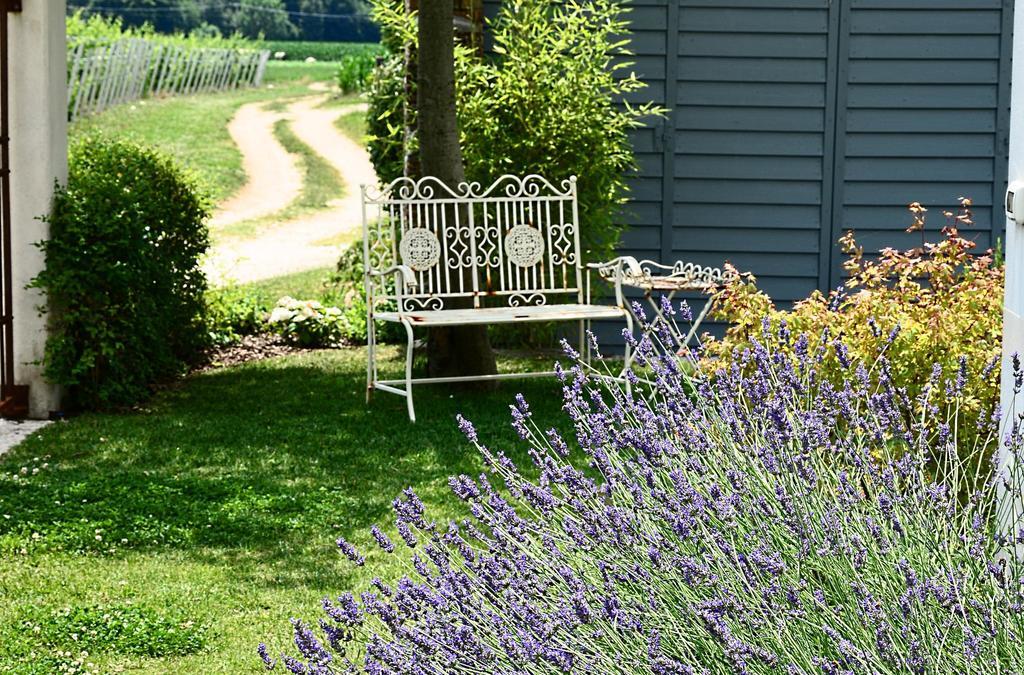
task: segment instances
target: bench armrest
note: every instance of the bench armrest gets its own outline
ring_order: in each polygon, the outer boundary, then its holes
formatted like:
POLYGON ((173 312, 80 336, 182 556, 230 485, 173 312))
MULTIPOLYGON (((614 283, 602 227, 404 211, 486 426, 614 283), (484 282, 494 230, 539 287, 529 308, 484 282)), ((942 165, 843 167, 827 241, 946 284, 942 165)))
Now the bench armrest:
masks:
POLYGON ((643 276, 643 270, 634 256, 621 256, 605 262, 588 263, 586 267, 591 270, 599 271, 614 269, 616 275, 621 274, 623 266, 628 268, 630 274, 637 276, 643 276))
MULTIPOLYGON (((622 291, 622 283, 624 275, 624 266, 628 271, 628 275, 643 277, 643 270, 634 256, 621 256, 605 262, 587 263, 586 267, 588 271, 596 271, 603 278, 614 284, 616 305, 625 309, 626 301, 622 291)), ((587 279, 587 289, 588 303, 590 300, 590 275, 587 279)))
POLYGON ((402 277, 403 282, 407 286, 411 286, 415 287, 417 283, 415 275, 411 268, 403 264, 398 264, 383 270, 371 270, 368 274, 375 277, 383 277, 392 274, 402 277))

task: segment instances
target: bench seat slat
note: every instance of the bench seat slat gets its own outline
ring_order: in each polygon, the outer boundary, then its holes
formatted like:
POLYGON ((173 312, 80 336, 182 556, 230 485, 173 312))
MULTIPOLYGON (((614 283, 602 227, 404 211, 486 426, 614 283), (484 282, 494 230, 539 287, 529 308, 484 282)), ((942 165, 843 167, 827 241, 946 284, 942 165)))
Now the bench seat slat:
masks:
POLYGON ((614 306, 579 304, 556 304, 535 306, 431 310, 399 312, 375 312, 375 318, 386 321, 397 322, 407 319, 414 325, 432 326, 550 321, 562 321, 624 318, 625 310, 614 306))

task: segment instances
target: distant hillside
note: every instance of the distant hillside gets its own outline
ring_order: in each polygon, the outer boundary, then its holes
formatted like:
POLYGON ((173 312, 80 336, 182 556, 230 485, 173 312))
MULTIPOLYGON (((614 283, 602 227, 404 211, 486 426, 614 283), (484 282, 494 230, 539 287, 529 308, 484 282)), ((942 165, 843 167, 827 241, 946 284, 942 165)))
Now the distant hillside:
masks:
POLYGON ((248 37, 264 36, 268 39, 291 39, 315 41, 343 41, 376 42, 379 38, 379 31, 369 18, 369 9, 365 0, 68 0, 68 13, 82 10, 85 15, 122 16, 125 26, 138 26, 149 22, 158 32, 169 33, 174 32, 212 34, 240 33, 248 37))

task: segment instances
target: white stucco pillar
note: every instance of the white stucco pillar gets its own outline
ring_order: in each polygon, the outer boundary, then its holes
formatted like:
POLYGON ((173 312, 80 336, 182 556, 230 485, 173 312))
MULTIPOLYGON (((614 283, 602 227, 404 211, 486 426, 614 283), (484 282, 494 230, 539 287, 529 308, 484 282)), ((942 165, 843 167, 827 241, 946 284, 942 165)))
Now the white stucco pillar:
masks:
POLYGON ((9 15, 9 100, 11 187, 12 247, 15 383, 30 385, 30 416, 40 418, 59 408, 59 391, 43 380, 39 366, 33 363, 43 356, 46 319, 37 309, 45 300, 38 292, 25 290, 25 285, 43 268, 43 256, 34 243, 47 238, 48 226, 39 218, 48 214, 51 206, 55 181, 65 183, 67 172, 67 133, 65 0, 23 0, 23 10, 9 15))

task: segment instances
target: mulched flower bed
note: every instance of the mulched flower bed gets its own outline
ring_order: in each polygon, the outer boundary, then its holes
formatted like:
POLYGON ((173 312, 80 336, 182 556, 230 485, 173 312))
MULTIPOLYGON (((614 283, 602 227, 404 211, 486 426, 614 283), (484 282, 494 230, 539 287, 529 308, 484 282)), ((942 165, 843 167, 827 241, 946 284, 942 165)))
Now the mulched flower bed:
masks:
POLYGON ((313 349, 297 346, 289 343, 279 336, 271 334, 259 334, 242 337, 239 343, 218 349, 212 352, 205 363, 195 368, 193 372, 203 372, 284 355, 314 351, 313 349))

